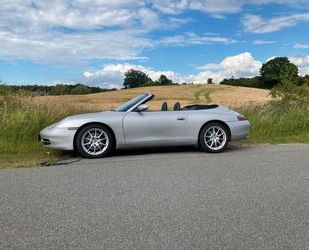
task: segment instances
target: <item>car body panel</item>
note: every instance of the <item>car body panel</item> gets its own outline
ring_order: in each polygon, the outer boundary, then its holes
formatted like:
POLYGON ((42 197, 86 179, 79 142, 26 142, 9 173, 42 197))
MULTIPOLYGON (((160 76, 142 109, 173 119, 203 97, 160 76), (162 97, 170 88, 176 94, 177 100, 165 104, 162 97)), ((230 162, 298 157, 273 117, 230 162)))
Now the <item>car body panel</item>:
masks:
POLYGON ((74 150, 74 139, 80 128, 86 125, 94 123, 104 124, 110 128, 115 136, 117 148, 141 146, 170 145, 192 145, 197 144, 200 130, 207 122, 215 121, 223 123, 229 128, 232 140, 247 138, 250 132, 250 124, 248 120, 240 121, 237 119, 238 113, 227 108, 219 106, 211 109, 170 111, 155 111, 135 112, 138 106, 145 103, 154 97, 151 93, 146 93, 144 99, 140 100, 129 108, 124 112, 109 111, 84 114, 67 117, 61 121, 46 128, 40 132, 40 138, 49 140, 49 144, 44 146, 51 148, 62 150, 74 150))
POLYGON ((231 132, 231 140, 235 140, 246 139, 248 136, 250 132, 250 128, 251 126, 249 122, 250 121, 245 120, 243 121, 226 122, 231 132))
POLYGON ((124 116, 123 125, 126 144, 141 144, 149 142, 154 142, 152 143, 161 142, 164 144, 170 141, 183 141, 186 137, 184 132, 187 119, 187 114, 183 111, 160 111, 156 112, 129 112, 124 116))

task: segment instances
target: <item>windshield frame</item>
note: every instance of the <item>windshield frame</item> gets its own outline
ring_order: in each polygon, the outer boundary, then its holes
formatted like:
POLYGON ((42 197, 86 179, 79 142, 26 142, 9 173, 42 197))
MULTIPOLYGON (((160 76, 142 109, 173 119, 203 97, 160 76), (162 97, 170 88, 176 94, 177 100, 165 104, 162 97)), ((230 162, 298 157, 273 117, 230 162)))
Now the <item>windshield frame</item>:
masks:
POLYGON ((116 109, 114 110, 117 112, 126 112, 134 110, 135 108, 153 98, 153 95, 149 93, 143 93, 133 98, 120 106, 116 109))

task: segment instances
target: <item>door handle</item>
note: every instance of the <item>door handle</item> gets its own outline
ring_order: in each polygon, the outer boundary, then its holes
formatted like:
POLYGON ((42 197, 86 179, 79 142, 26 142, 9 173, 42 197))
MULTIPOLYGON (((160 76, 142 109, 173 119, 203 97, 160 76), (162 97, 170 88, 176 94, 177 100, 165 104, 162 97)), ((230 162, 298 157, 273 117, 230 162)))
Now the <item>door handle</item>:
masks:
POLYGON ((181 116, 182 117, 178 117, 177 120, 182 121, 186 119, 185 117, 181 116))

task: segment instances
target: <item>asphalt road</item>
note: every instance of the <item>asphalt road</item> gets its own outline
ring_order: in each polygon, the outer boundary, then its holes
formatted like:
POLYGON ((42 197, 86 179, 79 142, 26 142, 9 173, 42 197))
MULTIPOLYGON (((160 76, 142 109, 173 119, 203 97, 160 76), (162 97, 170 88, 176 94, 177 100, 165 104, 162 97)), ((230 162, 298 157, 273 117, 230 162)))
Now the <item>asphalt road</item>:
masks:
POLYGON ((207 154, 188 149, 171 150, 122 152, 114 157, 97 160, 81 160, 67 165, 21 169, 0 169, 0 249, 168 249, 216 248, 237 249, 267 249, 271 248, 290 249, 304 249, 309 247, 309 145, 275 145, 277 146, 231 147, 227 152, 220 154, 207 154))

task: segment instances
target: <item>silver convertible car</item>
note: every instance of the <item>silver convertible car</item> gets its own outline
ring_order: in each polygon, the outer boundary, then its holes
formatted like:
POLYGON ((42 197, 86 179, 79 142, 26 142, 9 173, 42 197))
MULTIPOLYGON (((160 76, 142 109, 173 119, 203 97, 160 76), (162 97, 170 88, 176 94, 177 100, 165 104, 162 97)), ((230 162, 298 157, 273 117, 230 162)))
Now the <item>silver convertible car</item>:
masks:
POLYGON ((204 151, 213 153, 222 152, 227 146, 229 141, 239 139, 243 139, 248 137, 250 130, 250 123, 246 118, 238 113, 227 108, 216 105, 189 105, 181 108, 180 103, 175 103, 173 110, 169 110, 166 102, 162 103, 161 111, 149 111, 146 103, 153 99, 154 95, 150 93, 144 93, 134 98, 116 109, 112 111, 85 114, 72 116, 68 117, 57 123, 51 125, 40 132, 39 139, 46 147, 62 150, 76 150, 81 156, 89 158, 96 158, 103 157, 111 153, 115 148, 178 145, 195 145, 204 151))

